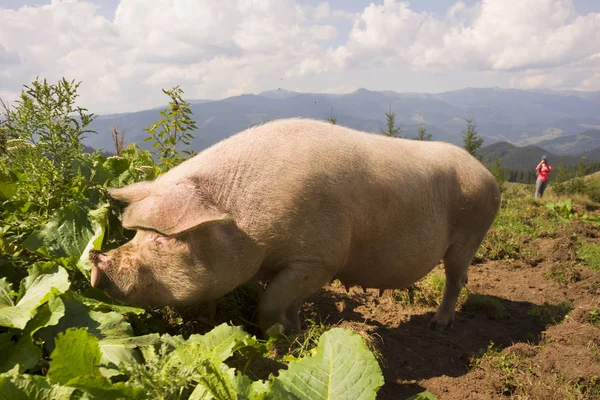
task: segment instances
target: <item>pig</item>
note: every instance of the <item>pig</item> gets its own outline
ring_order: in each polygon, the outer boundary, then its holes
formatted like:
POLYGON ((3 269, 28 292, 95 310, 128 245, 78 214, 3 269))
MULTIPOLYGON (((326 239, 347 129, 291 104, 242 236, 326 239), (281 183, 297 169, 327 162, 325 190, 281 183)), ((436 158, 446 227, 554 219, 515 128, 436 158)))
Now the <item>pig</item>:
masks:
POLYGON ((90 251, 91 285, 122 303, 143 306, 189 305, 218 298, 245 283, 259 280, 269 282, 259 302, 259 325, 263 331, 278 323, 288 332, 300 332, 299 311, 304 299, 337 278, 345 285, 381 289, 403 289, 422 278, 443 260, 446 279, 443 300, 429 322, 431 329, 452 328, 458 295, 467 279, 468 267, 492 224, 499 209, 501 192, 495 179, 482 163, 462 148, 450 143, 392 138, 312 119, 293 118, 272 121, 245 130, 226 138, 154 179, 107 190, 110 196, 127 204, 122 216, 122 227, 136 232, 132 240, 105 254, 95 250, 90 251))

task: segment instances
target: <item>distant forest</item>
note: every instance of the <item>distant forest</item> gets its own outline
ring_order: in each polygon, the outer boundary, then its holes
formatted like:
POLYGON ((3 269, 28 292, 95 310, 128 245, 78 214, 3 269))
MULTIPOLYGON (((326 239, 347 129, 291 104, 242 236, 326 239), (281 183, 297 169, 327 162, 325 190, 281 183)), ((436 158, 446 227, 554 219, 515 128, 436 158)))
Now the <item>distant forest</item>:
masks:
MULTIPOLYGON (((552 170, 549 181, 551 182, 557 179, 564 180, 593 173, 600 171, 600 163, 593 163, 582 165, 562 165, 558 164, 552 164, 552 170)), ((525 170, 521 169, 502 168, 505 181, 529 184, 535 183, 537 178, 535 168, 525 170)))

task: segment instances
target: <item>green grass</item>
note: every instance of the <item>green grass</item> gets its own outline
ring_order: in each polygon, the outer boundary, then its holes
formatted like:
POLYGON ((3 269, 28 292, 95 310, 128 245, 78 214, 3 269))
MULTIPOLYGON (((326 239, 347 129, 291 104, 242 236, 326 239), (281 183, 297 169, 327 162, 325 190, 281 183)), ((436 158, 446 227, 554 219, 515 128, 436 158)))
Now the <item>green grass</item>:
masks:
POLYGON ((586 243, 584 242, 580 244, 577 253, 577 258, 586 266, 590 269, 594 271, 600 271, 600 244, 590 243, 586 243))
POLYGON ((282 340, 278 346, 282 346, 281 349, 285 348, 284 354, 286 354, 283 359, 294 359, 303 357, 310 353, 318 344, 318 340, 322 334, 333 327, 327 323, 327 319, 321 320, 317 314, 314 311, 310 316, 303 315, 303 321, 306 326, 301 332, 295 335, 290 335, 285 337, 285 340, 282 340))
POLYGON ((503 196, 501 207, 491 228, 475 256, 475 262, 483 262, 487 260, 513 260, 522 259, 532 255, 530 249, 526 250, 522 248, 521 241, 523 237, 537 238, 544 237, 556 237, 558 230, 565 222, 541 203, 530 197, 524 197, 523 188, 518 187, 507 191, 503 196))
POLYGON ((501 377, 501 386, 500 391, 503 396, 512 396, 516 394, 527 392, 525 386, 526 384, 525 375, 531 374, 535 374, 535 365, 529 360, 521 359, 518 355, 511 353, 505 353, 495 346, 494 342, 490 342, 489 346, 485 352, 471 362, 470 367, 479 367, 485 362, 500 373, 501 377))
POLYGON ((592 325, 600 326, 600 308, 596 307, 594 307, 588 312, 589 318, 589 323, 592 325))
MULTIPOLYGON (((392 291, 392 298, 397 302, 404 305, 418 306, 435 307, 440 305, 443 297, 446 279, 443 267, 438 266, 423 278, 406 289, 401 290, 397 289, 392 291)), ((462 304, 466 300, 468 293, 467 287, 463 287, 459 296, 458 304, 462 304)))

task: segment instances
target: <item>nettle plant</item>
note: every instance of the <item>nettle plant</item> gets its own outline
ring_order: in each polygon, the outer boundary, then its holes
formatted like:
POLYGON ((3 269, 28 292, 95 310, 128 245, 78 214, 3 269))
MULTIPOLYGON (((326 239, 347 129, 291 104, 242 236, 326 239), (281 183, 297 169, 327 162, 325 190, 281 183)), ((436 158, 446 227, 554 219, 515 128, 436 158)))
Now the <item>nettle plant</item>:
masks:
POLYGON ((192 150, 181 149, 181 145, 190 145, 193 136, 190 132, 197 129, 196 123, 192 118, 191 104, 182 99, 183 91, 178 85, 171 89, 162 91, 171 99, 167 108, 159 113, 163 118, 157 121, 144 130, 150 135, 144 142, 154 142, 152 146, 153 152, 157 156, 163 170, 166 171, 175 166, 194 154, 192 150))
POLYGON ((56 84, 50 84, 45 79, 41 81, 37 79, 24 89, 13 107, 5 109, 3 129, 6 138, 6 153, 2 162, 6 173, 7 169, 14 174, 22 173, 27 178, 21 180, 18 189, 21 198, 25 198, 35 207, 45 210, 46 217, 53 211, 65 205, 80 195, 82 187, 78 182, 79 173, 73 164, 84 157, 81 140, 89 133, 95 133, 87 127, 96 117, 85 109, 76 105, 80 83, 70 82, 63 78, 56 84))

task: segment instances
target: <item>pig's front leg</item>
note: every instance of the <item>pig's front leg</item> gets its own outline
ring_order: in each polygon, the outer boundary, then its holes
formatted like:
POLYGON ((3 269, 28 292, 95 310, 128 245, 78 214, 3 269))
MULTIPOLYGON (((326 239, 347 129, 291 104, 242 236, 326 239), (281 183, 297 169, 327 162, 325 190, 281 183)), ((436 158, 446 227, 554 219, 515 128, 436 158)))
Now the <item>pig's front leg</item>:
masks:
POLYGON ((279 323, 284 327, 286 333, 299 332, 300 328, 299 311, 303 301, 307 297, 316 292, 331 280, 335 272, 335 268, 327 268, 322 263, 312 262, 294 262, 289 264, 272 279, 262 297, 259 310, 260 327, 264 332, 274 324, 279 323))

